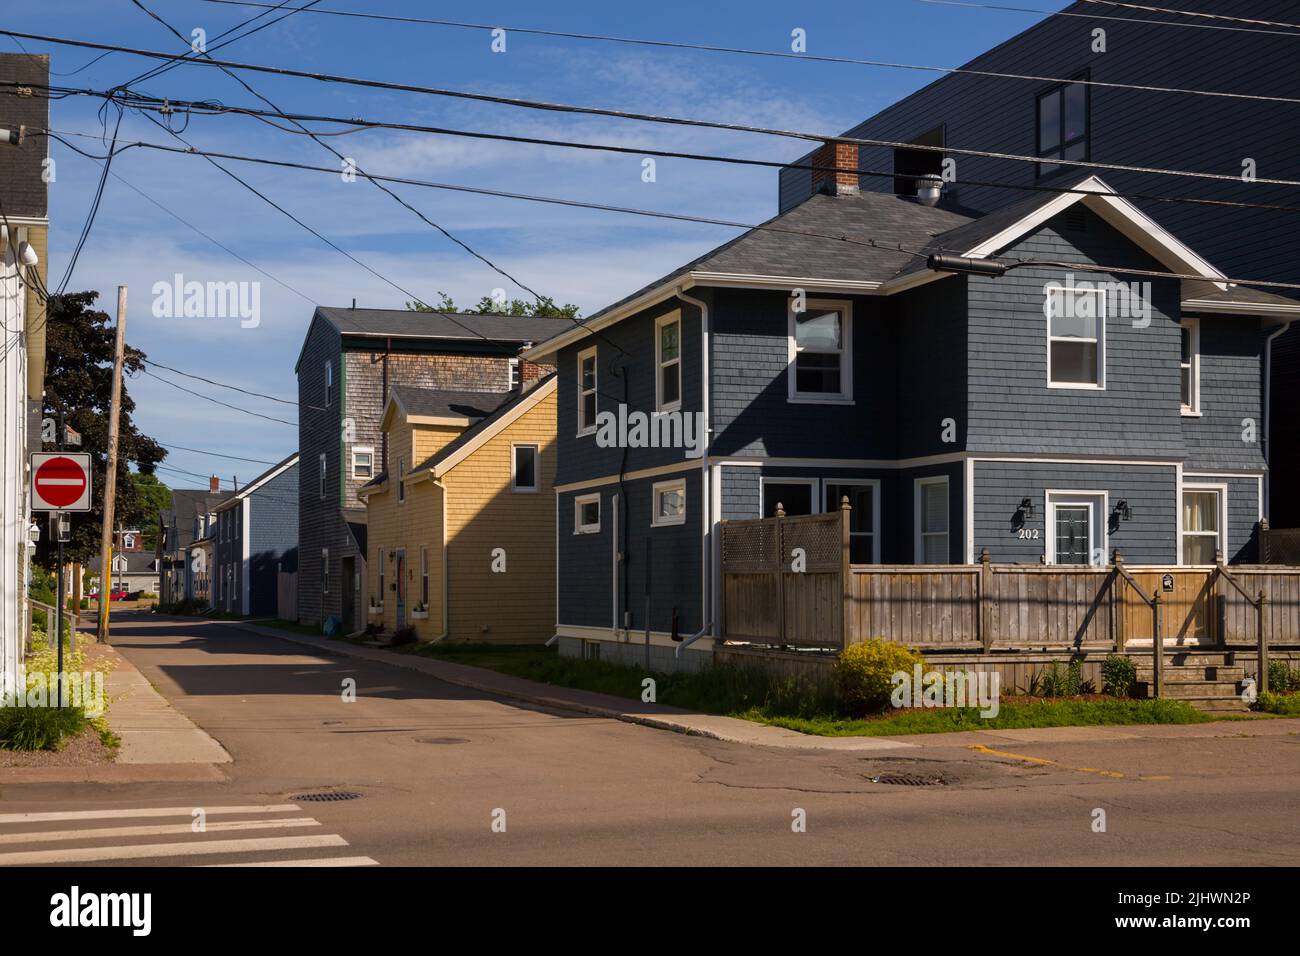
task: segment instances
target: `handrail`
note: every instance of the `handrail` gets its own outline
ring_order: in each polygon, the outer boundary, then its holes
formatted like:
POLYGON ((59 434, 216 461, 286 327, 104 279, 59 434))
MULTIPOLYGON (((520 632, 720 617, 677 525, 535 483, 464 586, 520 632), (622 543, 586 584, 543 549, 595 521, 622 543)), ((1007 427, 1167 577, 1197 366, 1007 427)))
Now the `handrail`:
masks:
POLYGON ((1257 597, 1253 597, 1235 577, 1224 566, 1221 553, 1216 552, 1216 577, 1221 576, 1227 579, 1253 608, 1256 614, 1257 648, 1257 693, 1261 694, 1268 691, 1268 643, 1266 629, 1266 623, 1268 599, 1266 591, 1261 589, 1257 597))

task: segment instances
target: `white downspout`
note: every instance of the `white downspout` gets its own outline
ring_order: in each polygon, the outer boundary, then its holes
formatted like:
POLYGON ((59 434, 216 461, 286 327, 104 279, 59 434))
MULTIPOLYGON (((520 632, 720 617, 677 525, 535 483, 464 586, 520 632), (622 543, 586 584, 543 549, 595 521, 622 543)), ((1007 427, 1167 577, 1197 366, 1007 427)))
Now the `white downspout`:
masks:
POLYGON ((712 547, 714 539, 714 518, 712 514, 709 475, 709 450, 711 443, 710 400, 710 311, 706 302, 686 294, 683 286, 678 286, 675 293, 678 298, 698 308, 701 316, 701 439, 704 447, 701 456, 701 499, 702 533, 701 545, 703 574, 701 585, 701 630, 692 640, 713 629, 714 614, 712 604, 714 570, 712 558, 712 547))
POLYGON ((1271 459, 1272 453, 1271 430, 1271 354, 1273 341, 1289 329, 1294 320, 1285 320, 1266 337, 1264 353, 1263 384, 1263 404, 1265 456, 1266 467, 1264 479, 1261 507, 1265 520, 1269 520, 1269 497, 1271 493, 1271 459))

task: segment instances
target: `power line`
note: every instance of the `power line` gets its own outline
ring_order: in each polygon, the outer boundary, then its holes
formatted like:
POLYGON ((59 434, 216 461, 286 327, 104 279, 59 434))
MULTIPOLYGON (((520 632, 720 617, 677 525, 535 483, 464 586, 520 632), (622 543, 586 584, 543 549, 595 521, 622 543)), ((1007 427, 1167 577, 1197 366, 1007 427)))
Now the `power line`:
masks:
POLYGON ((280 462, 231 455, 207 450, 193 448, 160 441, 154 439, 155 443, 170 450, 184 451, 213 457, 266 465, 276 465, 280 462))
MULTIPOLYGON (((510 192, 485 188, 412 179, 364 174, 387 181, 416 186, 533 202, 748 230, 757 230, 839 242, 924 256, 936 251, 911 248, 901 243, 845 234, 822 233, 772 225, 772 221, 760 224, 666 212, 555 197, 510 192)), ((180 155, 214 156, 223 159, 335 175, 337 171, 329 168, 282 160, 179 148, 144 142, 134 142, 127 147, 142 147, 180 155)), ((1196 279, 1240 285, 1300 289, 1300 283, 1291 283, 1201 275, 1152 272, 1163 277, 1196 279)), ((1106 271, 1128 274, 1143 274, 1141 270, 1118 267, 1106 267, 1106 271)), ((46 130, 58 139, 60 131, 46 130)))
MULTIPOLYGON (((374 14, 352 11, 314 9, 307 12, 329 15, 486 31, 499 29, 519 34, 685 50, 831 63, 948 74, 959 74, 1042 83, 1077 83, 1083 85, 1172 94, 1182 94, 1298 103, 1297 99, 1253 94, 1120 83, 1086 79, 1074 79, 983 70, 964 67, 945 67, 869 59, 766 50, 684 42, 520 27, 506 27, 498 23, 480 23, 443 19, 374 14)), ((247 0, 204 0, 204 2, 251 7, 259 7, 268 5, 247 0)))
MULTIPOLYGON (((263 65, 214 60, 196 60, 195 63, 360 87, 415 93, 551 112, 599 116, 667 125, 715 129, 789 138, 820 143, 840 143, 1019 161, 1039 165, 1049 161, 1052 165, 1088 169, 1104 169, 1221 181, 1241 182, 1241 176, 1144 166, 1045 157, 993 151, 844 136, 829 136, 825 134, 585 106, 551 103, 477 92, 453 90, 311 72, 263 65)), ((146 57, 169 58, 168 54, 37 34, 0 30, 0 35, 15 36, 59 44, 99 49, 107 47, 146 57)), ((1257 177, 1254 183, 1299 186, 1300 181, 1257 177)))
MULTIPOLYGON (((374 185, 439 233, 519 288, 531 295, 540 304, 544 298, 525 283, 441 225, 434 221, 389 189, 371 180, 374 185)), ((284 115, 278 106, 229 69, 223 66, 222 71, 280 115, 284 115)), ((159 16, 150 10, 139 0, 131 0, 135 5, 161 24, 184 43, 186 38, 159 16)), ((307 135, 342 162, 348 162, 345 156, 300 124, 296 124, 307 135)), ((308 5, 294 9, 290 14, 306 11, 320 0, 313 0, 308 5)), ((201 54, 209 61, 216 62, 207 51, 201 54)), ((258 29, 272 24, 268 23, 258 29)))
POLYGON ((1000 4, 978 3, 967 0, 916 0, 922 3, 995 11, 1025 13, 1053 17, 1065 17, 1136 24, 1260 34, 1266 36, 1300 37, 1300 33, 1213 24, 1192 23, 1100 14, 1064 11, 1054 11, 1000 4))
POLYGON ((299 403, 295 401, 285 399, 213 380, 164 365, 154 360, 146 359, 146 365, 164 369, 179 375, 216 386, 225 388, 251 396, 265 399, 287 405, 297 407, 299 403))
POLYGON ((1300 24, 1280 22, 1258 19, 1254 19, 1203 12, 1157 7, 1113 0, 1083 0, 1083 2, 1137 10, 1145 12, 1160 13, 1182 16, 1197 17, 1262 26, 1283 27, 1300 30, 1300 24))
POLYGON ((242 412, 248 415, 283 424, 293 427, 298 427, 298 423, 280 419, 247 409, 240 406, 231 404, 190 389, 157 375, 146 368, 142 368, 142 373, 167 384, 179 390, 230 409, 242 412))
MULTIPOLYGON (((587 143, 368 119, 296 113, 282 114, 250 107, 235 106, 209 101, 185 101, 133 95, 128 105, 138 111, 148 110, 167 114, 179 112, 202 116, 243 115, 269 122, 265 117, 282 115, 296 121, 349 125, 354 128, 320 135, 349 135, 377 129, 412 132, 581 150, 608 152, 628 155, 661 157, 780 169, 794 169, 821 172, 851 172, 861 176, 918 180, 925 179, 926 175, 798 162, 786 163, 778 161, 597 143, 587 143)), ((1145 201, 1203 205, 1291 212, 1300 212, 1300 206, 1180 196, 1164 196, 1147 193, 1115 192, 1118 197, 1145 201)), ((962 179, 959 184, 1054 194, 1087 194, 1091 191, 1072 188, 971 179, 962 179)), ((49 88, 70 95, 83 95, 117 99, 116 91, 49 88)), ((13 81, 0 81, 0 87, 14 85, 13 81)), ((297 132, 269 123, 285 132, 297 132)))

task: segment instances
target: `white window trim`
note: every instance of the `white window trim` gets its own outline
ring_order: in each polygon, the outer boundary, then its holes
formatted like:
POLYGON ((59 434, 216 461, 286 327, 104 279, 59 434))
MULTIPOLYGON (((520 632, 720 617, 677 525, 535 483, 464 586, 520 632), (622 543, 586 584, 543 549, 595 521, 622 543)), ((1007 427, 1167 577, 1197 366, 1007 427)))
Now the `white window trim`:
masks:
POLYGON ((508 360, 507 366, 508 390, 513 390, 522 384, 522 360, 516 356, 508 360))
POLYGON ((1178 566, 1186 566, 1183 559, 1183 539, 1189 535, 1205 536, 1203 532, 1188 531, 1183 520, 1183 494, 1187 492, 1208 491, 1218 492, 1219 498, 1219 522, 1217 549, 1227 562, 1228 550, 1227 532, 1228 526, 1228 483, 1222 483, 1195 481, 1184 481, 1178 498, 1179 536, 1177 551, 1178 566))
MULTIPOLYGON (((882 479, 868 479, 824 477, 821 480, 821 501, 824 508, 825 504, 826 487, 831 485, 844 486, 867 486, 872 488, 873 492, 872 498, 873 506, 872 525, 874 529, 871 533, 872 541, 872 563, 881 564, 881 543, 882 533, 881 524, 882 504, 881 500, 882 492, 882 479)), ((839 502, 835 502, 835 507, 839 508, 839 502)))
POLYGON ((373 446, 354 446, 351 450, 351 458, 352 476, 353 480, 359 480, 363 478, 369 480, 375 478, 374 469, 375 459, 373 446), (366 454, 370 456, 370 475, 358 475, 357 470, 357 457, 362 454, 366 454))
POLYGON ((324 364, 325 376, 326 398, 326 407, 332 405, 333 399, 333 369, 332 360, 327 360, 324 364))
POLYGON ((1106 391, 1106 350, 1107 298, 1104 288, 1090 289, 1072 289, 1063 287, 1058 290, 1063 295, 1067 294, 1082 295, 1094 295, 1098 298, 1097 325, 1097 383, 1074 383, 1053 381, 1052 374, 1051 347, 1054 341, 1070 342, 1089 341, 1075 337, 1056 337, 1051 334, 1051 310, 1044 308, 1047 338, 1046 354, 1047 370, 1047 388, 1054 389, 1096 391, 1106 391))
POLYGON ((853 312, 851 300, 809 299, 805 301, 806 311, 818 309, 839 311, 841 315, 841 392, 837 395, 818 393, 801 393, 797 391, 796 358, 798 353, 796 343, 796 314, 793 299, 788 303, 788 365, 787 369, 788 403, 853 405, 853 384, 852 380, 853 354, 852 340, 853 312))
POLYGON ((655 361, 656 365, 655 384, 655 407, 657 412, 668 412, 680 409, 683 390, 682 361, 683 331, 680 311, 675 311, 660 317, 655 323, 655 361), (672 324, 678 325, 678 357, 670 363, 676 365, 678 381, 678 400, 665 404, 662 399, 662 382, 665 365, 661 357, 662 347, 662 328, 672 324))
POLYGON ((321 453, 319 457, 319 499, 324 501, 326 498, 327 457, 325 453, 321 453))
POLYGON ((687 505, 686 496, 686 482, 684 478, 652 483, 651 494, 651 527, 658 527, 682 525, 686 522, 687 505), (673 490, 680 491, 682 498, 682 511, 679 516, 668 518, 661 518, 659 514, 658 501, 660 493, 673 490))
POLYGON ((600 493, 582 495, 574 497, 574 534, 595 534, 601 531, 601 514, 602 506, 600 493), (584 505, 593 502, 597 503, 597 519, 595 524, 585 525, 581 523, 582 509, 584 505))
MULTIPOLYGON (((583 418, 584 400, 586 394, 590 393, 598 395, 599 383, 599 368, 597 346, 578 352, 576 359, 577 367, 576 389, 577 393, 577 438, 596 434, 596 424, 594 420, 588 424, 584 424, 583 418), (584 390, 582 372, 584 361, 588 358, 593 359, 595 382, 590 390, 584 390)), ((597 398, 597 414, 599 403, 597 398)))
POLYGON ((1061 505, 1072 506, 1087 505, 1090 510, 1089 545, 1089 567, 1100 567, 1109 564, 1109 528, 1111 509, 1107 490, 1047 489, 1044 494, 1045 536, 1045 562, 1050 565, 1056 565, 1055 511, 1061 505), (1097 542, 1100 537, 1100 550, 1097 542))
POLYGON ((821 513, 821 486, 818 478, 794 477, 762 476, 760 481, 759 517, 766 515, 767 485, 772 484, 808 484, 811 490, 810 495, 813 514, 821 513))
MULTIPOLYGON (((942 484, 945 490, 944 498, 946 507, 947 525, 943 535, 948 542, 947 554, 948 558, 943 564, 951 564, 952 521, 951 492, 948 475, 914 478, 914 548, 913 563, 919 565, 927 564, 924 560, 924 537, 921 518, 924 486, 936 484, 942 484)), ((930 532, 930 536, 938 536, 940 532, 930 532)))
POLYGON ((378 598, 379 605, 383 604, 385 596, 385 586, 386 582, 385 567, 386 549, 381 546, 378 550, 378 568, 377 581, 379 593, 378 598))
POLYGON ((406 474, 404 457, 399 456, 397 462, 397 483, 398 499, 399 503, 405 503, 406 499, 406 491, 405 480, 406 474))
POLYGON ((541 463, 540 446, 535 443, 511 443, 511 491, 519 493, 535 493, 540 491, 541 483, 541 463), (517 452, 518 448, 529 448, 533 450, 534 456, 534 484, 530 486, 522 486, 517 483, 517 452))
POLYGON ((1200 335, 1201 323, 1199 318, 1189 317, 1183 319, 1181 325, 1188 330, 1190 351, 1189 372, 1189 389, 1190 405, 1181 404, 1181 370, 1183 366, 1181 359, 1181 337, 1180 342, 1180 408, 1182 416, 1191 417, 1201 417, 1200 361, 1201 357, 1200 335))

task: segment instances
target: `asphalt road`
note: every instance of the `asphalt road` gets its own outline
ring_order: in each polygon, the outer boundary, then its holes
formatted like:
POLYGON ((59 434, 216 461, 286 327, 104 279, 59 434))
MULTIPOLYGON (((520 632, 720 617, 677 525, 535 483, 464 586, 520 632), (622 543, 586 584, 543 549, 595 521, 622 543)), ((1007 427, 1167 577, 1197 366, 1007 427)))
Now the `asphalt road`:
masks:
POLYGON ((241 808, 208 819, 233 825, 193 836, 191 843, 259 836, 256 825, 272 828, 293 795, 334 787, 360 792, 355 801, 300 806, 313 822, 291 832, 316 838, 287 850, 273 840, 257 853, 204 852, 167 863, 297 862, 345 859, 391 865, 601 864, 1094 865, 1259 865, 1300 863, 1300 734, 1028 743, 990 753, 958 745, 868 754, 776 750, 696 738, 612 720, 542 710, 470 691, 412 671, 327 655, 216 622, 183 623, 145 619, 118 621, 112 642, 174 706, 220 741, 234 758, 223 783, 7 784, 0 799, 0 816, 26 811, 63 812, 67 819, 16 824, 17 833, 68 829, 58 839, 84 865, 146 865, 159 860, 114 855, 124 838, 71 831, 142 826, 146 831, 189 823, 186 807, 241 808), (945 777, 946 786, 890 786, 870 781, 875 774, 910 771, 945 777), (176 820, 139 820, 119 811, 150 807, 177 807, 176 820), (355 680, 356 702, 344 702, 345 680, 355 680), (98 860, 75 855, 86 846, 103 849, 98 860), (1105 811, 1105 832, 1095 832, 1096 810, 1105 811))

